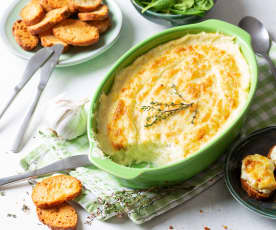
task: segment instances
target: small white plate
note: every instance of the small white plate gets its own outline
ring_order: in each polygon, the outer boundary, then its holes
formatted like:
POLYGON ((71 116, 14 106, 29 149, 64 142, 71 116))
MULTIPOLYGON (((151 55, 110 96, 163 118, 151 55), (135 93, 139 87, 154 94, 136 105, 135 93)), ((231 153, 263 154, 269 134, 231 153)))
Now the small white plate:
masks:
MULTIPOLYGON (((101 54, 112 46, 116 42, 119 37, 120 32, 122 27, 122 21, 123 19, 121 11, 117 4, 112 0, 105 0, 105 2, 108 6, 112 21, 112 27, 105 33, 100 37, 100 41, 96 44, 91 46, 85 47, 70 47, 69 51, 62 55, 58 64, 57 67, 63 67, 75 65, 89 60, 101 54)), ((2 19, 0 27, 1 33, 2 38, 6 44, 10 49, 12 53, 26 60, 29 60, 31 56, 36 52, 34 51, 30 52, 22 49, 16 42, 12 34, 12 26, 15 21, 20 18, 19 15, 20 10, 31 0, 15 0, 7 10, 2 19)))

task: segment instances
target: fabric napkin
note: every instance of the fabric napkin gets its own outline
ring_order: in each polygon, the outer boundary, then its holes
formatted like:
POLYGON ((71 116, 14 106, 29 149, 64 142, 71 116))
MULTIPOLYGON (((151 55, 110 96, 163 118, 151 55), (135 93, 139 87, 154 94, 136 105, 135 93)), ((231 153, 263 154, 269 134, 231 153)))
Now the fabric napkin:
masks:
MULTIPOLYGON (((114 216, 127 215, 135 224, 141 224, 181 204, 197 195, 208 188, 223 177, 223 171, 224 157, 223 157, 206 170, 181 184, 164 188, 156 188, 145 190, 135 190, 123 187, 117 182, 115 178, 93 166, 87 167, 81 167, 68 173, 80 180, 85 188, 81 196, 76 200, 87 212, 91 213, 91 221, 95 218, 105 220, 114 216)), ((22 167, 26 170, 33 170, 41 167, 53 162, 73 155, 88 154, 89 148, 88 140, 86 135, 80 137, 71 141, 63 141, 53 136, 41 128, 35 138, 35 144, 38 146, 21 161, 22 167)), ((257 91, 247 119, 242 129, 241 134, 243 136, 247 135, 253 131, 276 123, 276 81, 271 74, 267 65, 262 58, 258 57, 259 71, 259 79, 257 91)), ((273 44, 270 54, 276 61, 276 45, 273 44)))

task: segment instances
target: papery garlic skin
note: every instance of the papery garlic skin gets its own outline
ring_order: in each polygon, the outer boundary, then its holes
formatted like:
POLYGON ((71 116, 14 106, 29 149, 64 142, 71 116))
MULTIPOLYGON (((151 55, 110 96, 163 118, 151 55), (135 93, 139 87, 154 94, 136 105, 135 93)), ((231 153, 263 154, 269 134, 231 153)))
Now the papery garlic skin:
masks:
POLYGON ((83 100, 75 102, 71 100, 65 99, 60 98, 62 97, 58 97, 52 101, 49 106, 46 113, 46 119, 45 117, 47 128, 54 132, 57 136, 65 140, 71 140, 76 138, 86 133, 87 129, 87 113, 85 109, 85 105, 87 104, 88 100, 83 100))

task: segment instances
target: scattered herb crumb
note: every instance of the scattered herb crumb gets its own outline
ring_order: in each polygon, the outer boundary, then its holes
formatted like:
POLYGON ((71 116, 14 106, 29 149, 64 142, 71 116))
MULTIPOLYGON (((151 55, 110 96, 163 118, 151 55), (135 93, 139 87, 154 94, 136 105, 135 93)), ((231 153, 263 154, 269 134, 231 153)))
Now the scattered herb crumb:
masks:
POLYGON ((9 213, 8 212, 7 217, 13 218, 17 218, 18 217, 14 214, 9 213))
POLYGON ((200 210, 200 213, 203 213, 203 210, 200 210))
POLYGON ((92 214, 88 216, 87 215, 86 222, 85 220, 84 224, 91 225, 95 219, 97 217, 93 214, 92 214))
POLYGON ((30 208, 25 204, 23 204, 22 209, 23 212, 28 213, 30 210, 30 208))
POLYGON ((169 226, 169 228, 170 230, 175 228, 173 226, 169 226))
POLYGON ((0 196, 5 196, 5 192, 4 191, 0 191, 0 196))

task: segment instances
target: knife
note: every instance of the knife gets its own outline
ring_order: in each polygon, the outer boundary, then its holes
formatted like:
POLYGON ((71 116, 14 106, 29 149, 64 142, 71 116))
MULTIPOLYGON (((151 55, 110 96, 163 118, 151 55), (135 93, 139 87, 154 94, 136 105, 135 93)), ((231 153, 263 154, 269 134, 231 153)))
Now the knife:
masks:
POLYGON ((0 120, 8 108, 11 104, 18 94, 31 78, 34 74, 45 62, 54 52, 52 49, 48 48, 44 48, 40 50, 35 54, 33 55, 29 61, 27 66, 26 67, 21 80, 14 88, 14 90, 11 96, 6 103, 0 112, 0 120))
POLYGON ((88 166, 92 164, 89 160, 88 155, 78 155, 76 156, 68 157, 68 158, 61 160, 55 162, 49 165, 39 169, 25 173, 13 176, 11 176, 0 179, 0 186, 12 183, 18 181, 20 181, 28 179, 34 179, 40 176, 51 174, 57 172, 68 170, 71 170, 80 167, 88 166))
POLYGON ((25 116, 22 124, 17 135, 14 143, 11 150, 12 152, 16 153, 20 151, 20 146, 22 142, 26 129, 27 129, 33 114, 36 108, 39 101, 41 95, 46 86, 53 71, 55 67, 58 62, 59 58, 62 53, 64 46, 59 44, 51 47, 50 48, 54 53, 50 58, 41 68, 40 80, 34 100, 25 116))

